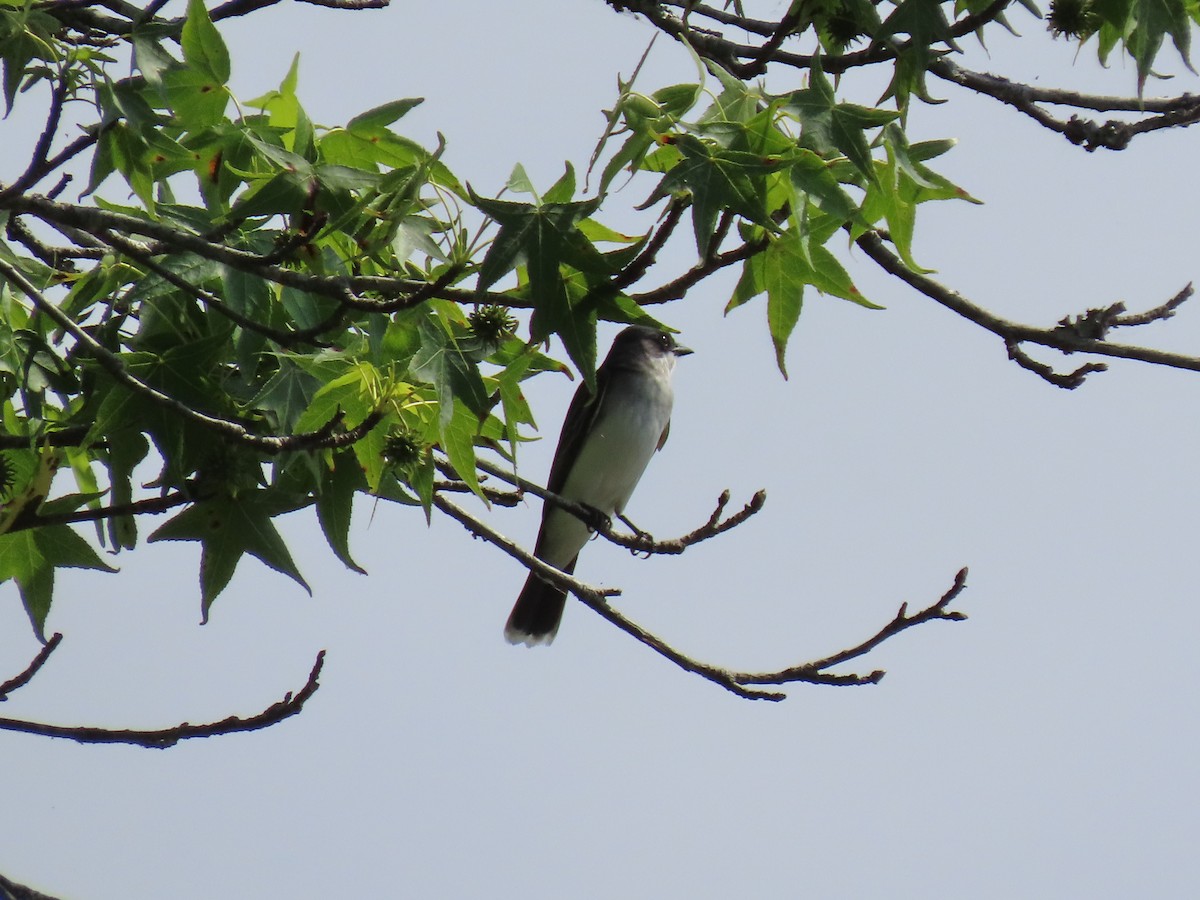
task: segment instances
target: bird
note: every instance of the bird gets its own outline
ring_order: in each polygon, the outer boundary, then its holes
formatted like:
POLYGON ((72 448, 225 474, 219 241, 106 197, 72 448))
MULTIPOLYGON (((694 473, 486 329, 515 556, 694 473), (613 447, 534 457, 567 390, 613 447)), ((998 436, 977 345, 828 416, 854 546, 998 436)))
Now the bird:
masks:
MULTIPOLYGON (((596 374, 594 393, 584 382, 577 390, 566 414, 546 488, 562 497, 588 506, 605 516, 621 515, 652 457, 667 441, 673 402, 671 378, 677 359, 694 351, 677 343, 670 331, 634 324, 620 331, 596 374)), ((567 593, 531 571, 508 619, 504 634, 509 643, 531 646, 551 643, 559 629, 567 593)), ((585 521, 549 501, 545 505, 533 556, 565 573, 573 574, 580 551, 592 534, 585 521)))

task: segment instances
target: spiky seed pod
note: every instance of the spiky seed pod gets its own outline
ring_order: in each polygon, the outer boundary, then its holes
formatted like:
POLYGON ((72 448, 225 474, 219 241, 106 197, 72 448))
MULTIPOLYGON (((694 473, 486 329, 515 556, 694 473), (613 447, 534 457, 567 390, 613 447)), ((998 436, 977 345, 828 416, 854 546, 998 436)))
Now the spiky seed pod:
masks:
POLYGON ((384 445, 383 455, 393 466, 402 471, 407 471, 420 462, 426 450, 424 443, 411 431, 399 429, 390 433, 384 445))
POLYGON ((1100 18, 1092 8, 1091 0, 1052 0, 1047 17, 1047 27, 1054 37, 1064 36, 1082 41, 1092 35, 1100 26, 1100 18))
POLYGON ((517 321, 506 307, 494 304, 487 304, 475 307, 469 316, 469 322, 473 335, 487 344, 495 344, 512 335, 517 327, 517 321))

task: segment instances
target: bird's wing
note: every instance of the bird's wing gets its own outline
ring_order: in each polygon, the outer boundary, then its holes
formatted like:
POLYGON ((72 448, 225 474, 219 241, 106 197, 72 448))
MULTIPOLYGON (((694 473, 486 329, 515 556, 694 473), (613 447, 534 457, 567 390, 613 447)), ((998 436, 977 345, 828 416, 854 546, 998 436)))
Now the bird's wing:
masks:
POLYGON ((602 365, 596 374, 596 391, 593 395, 588 389, 586 381, 579 386, 569 407, 558 442, 547 485, 547 489, 554 493, 561 493, 573 465, 602 405, 610 377, 602 365))

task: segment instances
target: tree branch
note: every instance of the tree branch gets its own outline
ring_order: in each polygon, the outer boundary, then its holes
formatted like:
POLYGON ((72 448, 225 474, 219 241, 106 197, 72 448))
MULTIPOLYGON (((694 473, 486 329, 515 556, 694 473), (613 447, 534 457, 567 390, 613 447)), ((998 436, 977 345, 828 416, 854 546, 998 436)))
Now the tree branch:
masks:
POLYGON ((12 881, 0 874, 0 899, 5 900, 59 900, 53 897, 12 881))
POLYGON ((775 673, 741 673, 704 663, 681 652, 619 612, 607 600, 622 593, 615 589, 600 589, 587 584, 550 566, 492 528, 441 496, 436 494, 432 501, 440 510, 463 525, 471 534, 496 546, 547 581, 571 593, 587 606, 619 629, 682 669, 710 681, 743 698, 779 701, 787 696, 781 692, 765 690, 757 686, 798 682, 838 686, 877 683, 883 676, 883 670, 877 670, 865 676, 830 673, 824 670, 861 656, 891 637, 909 628, 934 619, 958 620, 965 619, 964 613, 946 611, 946 607, 965 587, 966 568, 959 572, 954 585, 939 601, 911 616, 907 615, 907 604, 902 605, 895 619, 866 641, 823 659, 790 667, 775 673))
POLYGON ((717 536, 741 524, 761 510, 765 504, 766 490, 759 490, 741 510, 725 519, 721 518, 730 499, 729 490, 722 491, 714 511, 703 525, 679 538, 657 541, 649 534, 642 532, 626 534, 615 529, 610 519, 592 507, 565 498, 486 460, 476 459, 477 468, 541 499, 565 510, 580 519, 595 532, 611 542, 637 553, 652 555, 679 555, 688 547, 717 536))
POLYGON ((740 684, 781 684, 797 682, 846 685, 873 684, 879 682, 885 674, 885 670, 876 670, 864 676, 852 675, 829 675, 825 670, 865 655, 888 639, 908 629, 932 620, 962 621, 968 617, 962 612, 947 610, 948 605, 965 589, 968 570, 965 566, 956 575, 952 586, 936 602, 912 615, 908 615, 908 603, 902 604, 895 618, 874 635, 861 643, 822 659, 770 673, 737 673, 733 676, 740 684))
POLYGON ((181 492, 176 492, 160 497, 153 497, 122 504, 113 504, 105 507, 89 508, 49 515, 43 515, 25 510, 5 533, 15 533, 27 529, 60 524, 73 524, 92 521, 101 521, 122 516, 132 516, 152 514, 159 514, 189 503, 197 502, 201 497, 181 492))
POLYGON ((365 312, 392 313, 418 306, 434 296, 460 303, 495 303, 514 308, 534 308, 534 301, 473 289, 457 289, 449 286, 458 273, 450 269, 433 283, 400 277, 317 275, 268 263, 262 257, 168 225, 112 211, 57 202, 43 196, 25 194, 0 199, 0 207, 33 216, 56 228, 74 228, 92 235, 106 232, 147 237, 162 245, 145 247, 144 252, 155 255, 172 250, 185 251, 288 287, 333 299, 347 307, 365 312), (370 293, 394 299, 374 300, 361 295, 370 293))
POLYGON ((246 718, 231 716, 217 722, 195 725, 186 722, 173 727, 154 730, 111 729, 86 726, 62 726, 17 719, 0 717, 0 729, 42 736, 64 738, 87 744, 104 743, 123 743, 158 749, 168 748, 183 740, 208 737, 259 730, 273 725, 299 713, 318 688, 325 655, 324 649, 318 653, 313 667, 304 686, 297 693, 287 692, 283 698, 257 714, 246 718))
POLYGON ((727 251, 718 253, 710 253, 708 258, 699 262, 682 275, 656 288, 640 293, 630 295, 631 299, 640 306, 656 305, 682 299, 692 287, 719 270, 743 261, 761 251, 767 245, 768 237, 757 240, 751 240, 727 251))
MULTIPOLYGON (((1200 371, 1200 357, 1107 341, 1102 333, 1092 335, 1061 323, 1054 328, 1040 328, 1010 321, 994 314, 927 276, 910 270, 897 255, 888 250, 879 232, 871 231, 860 236, 855 243, 882 268, 936 302, 1000 337, 1008 347, 1026 343, 1040 344, 1067 354, 1082 353, 1142 361, 1152 364, 1193 371, 1200 371)), ((1191 295, 1190 285, 1171 300, 1143 315, 1152 316, 1147 321, 1165 318, 1162 309, 1171 312, 1191 295)), ((1137 316, 1123 318, 1118 315, 1115 324, 1139 325, 1137 316)), ((1079 384, 1063 383, 1061 387, 1073 387, 1079 384)), ((1028 368, 1017 355, 1014 360, 1028 368)), ((1066 376, 1066 382, 1072 382, 1071 376, 1066 376)))
POLYGON ((942 79, 997 100, 1023 113, 1042 125, 1089 151, 1097 149, 1124 150, 1136 135, 1166 128, 1187 126, 1200 121, 1200 97, 1184 94, 1174 98, 1141 101, 1136 98, 1104 97, 1057 89, 1038 88, 1014 82, 1002 77, 968 70, 943 57, 929 65, 929 71, 942 79), (1125 111, 1155 114, 1132 122, 1111 119, 1101 123, 1073 115, 1068 119, 1057 119, 1040 107, 1038 103, 1050 103, 1080 109, 1125 111))
POLYGON ((11 693, 26 685, 38 672, 62 641, 62 633, 55 633, 45 644, 26 668, 22 672, 0 684, 0 702, 6 701, 11 693))

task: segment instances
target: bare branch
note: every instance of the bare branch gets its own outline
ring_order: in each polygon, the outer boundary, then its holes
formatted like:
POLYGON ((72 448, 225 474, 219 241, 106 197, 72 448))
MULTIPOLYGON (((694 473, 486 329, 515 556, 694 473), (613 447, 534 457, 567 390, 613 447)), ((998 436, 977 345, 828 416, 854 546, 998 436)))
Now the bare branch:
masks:
POLYGON ((620 589, 602 589, 591 586, 550 566, 526 551, 517 544, 441 496, 435 495, 433 502, 440 510, 463 525, 470 533, 493 544, 547 581, 571 593, 590 608, 628 634, 681 667, 714 682, 739 695, 751 699, 783 699, 783 695, 744 687, 738 684, 722 670, 691 659, 680 653, 609 606, 607 598, 620 595, 620 589))
POLYGON ((895 618, 870 638, 852 647, 816 661, 770 673, 737 673, 734 677, 741 684, 771 684, 776 685, 797 682, 846 685, 878 683, 886 673, 882 670, 876 670, 864 676, 839 676, 828 674, 825 670, 863 656, 890 638, 912 627, 934 620, 961 621, 967 618, 964 613, 947 610, 948 605, 965 589, 968 570, 965 566, 956 575, 953 584, 936 602, 914 614, 908 614, 908 603, 902 604, 895 618))
POLYGON ((49 171, 47 157, 57 133, 69 84, 67 78, 59 76, 55 81, 51 96, 46 123, 34 147, 29 164, 23 174, 0 192, 0 202, 6 195, 22 193, 27 190, 49 171))
POLYGON ((593 602, 584 597, 579 597, 588 607, 621 630, 685 671, 693 673, 722 687, 740 697, 747 699, 778 701, 786 699, 786 695, 781 692, 753 688, 739 682, 736 676, 728 670, 701 662, 676 650, 660 638, 635 623, 604 602, 593 602))
POLYGON ((86 437, 90 429, 86 426, 68 426, 33 437, 17 434, 0 434, 0 450, 9 449, 28 449, 35 446, 66 447, 79 446, 86 437))
POLYGON ((1087 363, 1069 373, 1058 373, 1050 366, 1037 361, 1024 352, 1017 341, 1007 340, 1005 342, 1009 358, 1025 369, 1032 372, 1057 387, 1072 390, 1082 385, 1089 373, 1107 371, 1107 365, 1103 363, 1087 363))
POLYGON ((55 633, 40 650, 24 671, 0 684, 0 702, 6 701, 11 693, 26 685, 38 672, 62 641, 62 633, 55 633))
POLYGON ((0 874, 0 896, 7 900, 57 900, 59 899, 12 881, 0 874))
POLYGON ((390 0, 300 0, 303 2, 327 8, 348 10, 379 9, 385 8, 390 4, 390 0))
POLYGON ((758 240, 752 240, 725 252, 710 254, 709 258, 698 263, 682 275, 659 287, 641 293, 629 295, 637 304, 643 306, 660 304, 682 299, 692 287, 719 270, 743 261, 759 252, 766 246, 768 239, 765 237, 758 240))
POLYGON ((257 714, 246 718, 231 716, 217 722, 195 725, 186 722, 173 727, 154 730, 111 729, 86 726, 62 726, 9 718, 0 718, 0 729, 50 737, 66 738, 81 743, 126 743, 157 749, 169 748, 182 740, 208 737, 259 730, 273 725, 299 713, 318 688, 325 655, 323 650, 318 653, 313 667, 304 686, 296 693, 288 692, 283 698, 257 714))
POLYGON ((44 515, 34 512, 24 511, 11 526, 6 533, 13 533, 27 529, 60 524, 71 524, 92 521, 98 521, 125 516, 159 514, 202 499, 202 496, 181 492, 175 492, 159 497, 152 497, 126 503, 93 508, 89 508, 49 515, 44 515))
POLYGON ((79 259, 97 260, 103 256, 104 251, 100 248, 82 247, 53 247, 39 240, 24 224, 18 216, 9 217, 5 232, 9 238, 21 244, 43 263, 61 272, 72 273, 76 271, 74 260, 79 259))
MULTIPOLYGON (((503 491, 481 486, 481 490, 488 501, 496 505, 510 508, 518 506, 522 502, 523 496, 522 492, 503 491)), ((474 493, 471 486, 461 480, 450 480, 448 481, 436 481, 433 485, 434 492, 443 492, 467 494, 474 493)))
POLYGON ((1137 326, 1168 319, 1173 317, 1176 309, 1193 296, 1194 292, 1193 285, 1189 282, 1179 293, 1164 303, 1138 314, 1124 314, 1124 304, 1117 304, 1121 307, 1109 321, 1109 325, 1114 327, 1137 326))
MULTIPOLYGON (((1186 370, 1200 371, 1200 357, 1107 341, 1102 337, 1089 337, 1074 326, 1061 325, 1051 328, 1040 328, 1010 321, 994 314, 969 300, 962 295, 923 274, 914 272, 905 265, 898 255, 889 250, 878 232, 870 231, 857 238, 856 244, 883 269, 913 287, 921 293, 970 321, 999 336, 1008 345, 1032 343, 1052 348, 1064 353, 1084 353, 1134 360, 1186 370)), ((1189 297, 1191 292, 1184 288, 1182 300, 1178 295, 1163 306, 1172 310, 1189 297)), ((1123 321, 1118 314, 1109 324, 1138 324, 1134 321, 1123 321)), ((1165 318, 1163 314, 1157 314, 1147 321, 1165 318)), ((1018 356, 1014 356, 1015 361, 1023 362, 1018 356)))
POLYGON ((1002 77, 968 70, 943 57, 932 63, 928 70, 940 78, 1002 102, 1032 118, 1040 124, 1090 151, 1100 148, 1115 150, 1125 149, 1134 136, 1159 129, 1190 125, 1200 121, 1200 97, 1184 94, 1177 97, 1143 101, 1137 98, 1107 97, 1057 89, 1047 89, 1014 82, 1002 77), (1123 111, 1154 114, 1134 122, 1108 120, 1102 123, 1072 115, 1069 119, 1057 119, 1040 107, 1039 102, 1100 111, 1123 111))
POLYGON ((761 489, 739 512, 721 520, 730 498, 728 489, 721 494, 716 507, 706 523, 679 538, 657 541, 649 534, 642 532, 627 535, 615 529, 610 520, 596 509, 561 496, 486 460, 477 459, 477 468, 541 499, 560 507, 580 519, 594 531, 613 543, 637 553, 672 555, 681 554, 688 547, 717 536, 741 524, 763 508, 767 493, 761 489))
MULTIPOLYGON (((863 655, 889 638, 911 627, 933 619, 962 620, 965 614, 945 610, 947 606, 965 587, 966 568, 959 572, 954 586, 933 605, 911 616, 907 615, 907 605, 902 605, 895 619, 866 641, 823 659, 787 668, 776 673, 740 673, 699 661, 681 652, 613 608, 608 602, 609 598, 620 594, 620 590, 595 588, 546 564, 512 541, 440 495, 435 495, 433 501, 440 510, 463 525, 473 535, 492 543, 547 581, 571 593, 592 610, 624 632, 684 670, 700 676, 745 699, 782 700, 787 695, 753 686, 800 682, 838 686, 877 683, 883 676, 883 670, 877 670, 866 676, 830 673, 825 670, 863 655)), ((712 519, 719 519, 720 506, 712 519)))
POLYGON ((619 291, 641 280, 656 261, 659 253, 681 220, 683 212, 690 206, 690 199, 672 197, 657 228, 643 249, 606 287, 614 291, 619 291))

